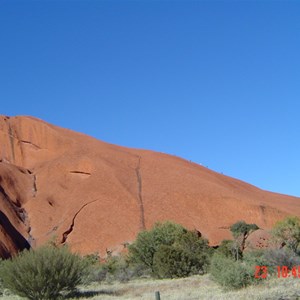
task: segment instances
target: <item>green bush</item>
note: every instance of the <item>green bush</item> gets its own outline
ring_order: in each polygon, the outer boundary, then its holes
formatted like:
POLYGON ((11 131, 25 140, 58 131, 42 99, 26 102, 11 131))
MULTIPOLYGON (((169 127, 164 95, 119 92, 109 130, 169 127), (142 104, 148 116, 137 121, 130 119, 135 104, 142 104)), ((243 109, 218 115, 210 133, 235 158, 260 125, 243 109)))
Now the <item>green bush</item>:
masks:
POLYGON ((26 250, 22 252, 16 257, 10 260, 4 261, 1 266, 0 277, 3 281, 4 286, 14 293, 22 297, 34 300, 47 299, 57 299, 61 296, 75 291, 78 284, 81 283, 82 279, 85 274, 85 265, 80 257, 77 255, 70 253, 67 247, 58 248, 51 246, 46 246, 33 250, 26 250))
POLYGON ((3 284, 1 278, 0 281, 0 296, 2 296, 4 291, 4 289, 3 284))
POLYGON ((164 223, 156 223, 152 229, 148 231, 143 231, 139 233, 135 242, 128 247, 129 251, 129 258, 131 262, 142 265, 150 269, 151 272, 154 272, 153 267, 154 254, 156 253, 161 245, 172 245, 178 237, 188 230, 180 225, 170 222, 166 222, 164 223))
POLYGON ((263 257, 265 262, 265 266, 269 266, 269 271, 274 272, 278 271, 277 270, 277 266, 286 266, 290 269, 294 266, 299 266, 300 264, 300 257, 293 252, 293 251, 288 248, 283 248, 279 249, 269 249, 265 250, 263 257))
POLYGON ((113 256, 108 258, 106 262, 94 264, 89 268, 88 282, 100 282, 105 281, 109 283, 115 281, 126 282, 132 279, 147 275, 147 270, 143 267, 141 265, 135 264, 130 263, 126 256, 121 255, 117 256, 113 256))
POLYGON ((207 240, 199 238, 195 232, 187 231, 177 238, 173 245, 161 245, 154 256, 154 275, 160 278, 169 278, 184 277, 196 274, 202 274, 206 272, 208 268, 210 254, 210 250, 207 240))
POLYGON ((217 249, 216 252, 228 258, 234 259, 234 260, 240 259, 243 257, 243 253, 239 247, 237 247, 236 242, 231 240, 223 240, 217 249))
POLYGON ((115 280, 121 282, 126 282, 134 278, 136 278, 147 275, 147 269, 144 267, 140 265, 136 264, 132 264, 127 258, 127 257, 120 255, 121 256, 116 256, 112 257, 108 260, 106 264, 107 264, 108 272, 107 281, 110 281, 115 280))
POLYGON ((162 245, 159 249, 154 256, 154 273, 156 277, 163 278, 168 278, 185 277, 190 275, 193 273, 197 273, 196 268, 193 264, 192 259, 188 253, 177 247, 171 246, 162 245))
POLYGON ((82 257, 84 263, 85 263, 87 267, 91 266, 96 265, 99 263, 100 259, 99 253, 91 253, 93 254, 88 254, 82 257))
POLYGON ((287 217, 283 220, 276 223, 272 230, 272 234, 273 240, 277 243, 282 245, 283 246, 285 245, 295 253, 297 253, 298 247, 300 243, 300 218, 298 217, 294 217, 290 216, 292 217, 287 217))
POLYGON ((243 260, 247 265, 255 267, 256 266, 268 266, 268 262, 265 258, 265 253, 269 250, 264 250, 258 249, 260 250, 256 250, 246 251, 243 256, 243 260))
POLYGON ((212 259, 211 262, 210 272, 214 280, 218 283, 225 288, 230 289, 239 289, 247 286, 255 282, 254 275, 254 268, 245 264, 241 262, 235 261, 229 258, 227 258, 221 255, 215 254, 212 259))
POLYGON ((293 251, 288 248, 283 248, 279 249, 275 249, 255 250, 244 253, 244 261, 247 265, 252 266, 268 266, 268 273, 272 274, 277 272, 277 266, 287 266, 290 270, 294 266, 300 266, 300 257, 293 252, 293 251))
POLYGON ((139 234, 137 239, 129 248, 129 253, 130 261, 148 268, 154 276, 161 278, 171 278, 188 276, 194 274, 202 274, 206 272, 209 263, 210 249, 208 245, 208 241, 198 236, 195 232, 189 231, 180 225, 168 222, 161 224, 156 224, 152 230, 143 232, 139 234))

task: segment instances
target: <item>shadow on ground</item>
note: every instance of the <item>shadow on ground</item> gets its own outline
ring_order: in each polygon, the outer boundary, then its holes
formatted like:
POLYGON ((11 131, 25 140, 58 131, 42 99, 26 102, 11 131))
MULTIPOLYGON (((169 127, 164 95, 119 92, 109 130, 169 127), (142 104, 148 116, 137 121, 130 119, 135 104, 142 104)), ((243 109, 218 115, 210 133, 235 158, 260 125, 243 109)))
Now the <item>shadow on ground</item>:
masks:
POLYGON ((69 295, 67 299, 74 299, 87 298, 91 298, 96 296, 105 295, 116 296, 120 296, 120 291, 105 290, 101 290, 99 291, 77 291, 69 295))

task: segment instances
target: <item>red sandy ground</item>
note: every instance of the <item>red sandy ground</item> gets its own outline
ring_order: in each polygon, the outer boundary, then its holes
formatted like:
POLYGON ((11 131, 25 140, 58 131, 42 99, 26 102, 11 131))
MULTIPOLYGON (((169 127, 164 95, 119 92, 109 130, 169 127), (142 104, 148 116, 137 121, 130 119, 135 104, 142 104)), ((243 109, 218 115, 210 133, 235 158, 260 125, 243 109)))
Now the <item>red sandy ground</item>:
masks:
POLYGON ((171 220, 192 229, 196 229, 214 245, 223 239, 231 237, 228 227, 239 220, 257 224, 261 228, 268 229, 278 220, 288 215, 300 215, 300 198, 293 197, 264 191, 246 183, 223 175, 186 160, 166 154, 117 146, 103 142, 82 134, 54 126, 32 117, 0 117, 0 214, 0 256, 5 257, 24 247, 28 239, 33 246, 38 246, 55 237, 59 243, 68 243, 72 249, 83 254, 98 252, 103 256, 107 251, 121 251, 125 243, 133 241, 140 230, 151 227, 157 221, 171 220))

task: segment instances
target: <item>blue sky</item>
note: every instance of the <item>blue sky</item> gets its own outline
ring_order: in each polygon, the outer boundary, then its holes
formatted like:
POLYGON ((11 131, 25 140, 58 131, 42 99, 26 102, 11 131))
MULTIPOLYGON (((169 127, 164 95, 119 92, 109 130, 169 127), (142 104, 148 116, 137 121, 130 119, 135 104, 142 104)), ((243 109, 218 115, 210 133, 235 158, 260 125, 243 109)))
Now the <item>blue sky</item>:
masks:
POLYGON ((0 0, 0 113, 6 115, 31 115, 60 126, 82 132, 108 142, 131 147, 149 149, 176 155, 201 164, 219 172, 245 181, 264 189, 292 195, 300 196, 300 141, 299 137, 300 121, 300 1, 69 1, 32 1, 0 0))

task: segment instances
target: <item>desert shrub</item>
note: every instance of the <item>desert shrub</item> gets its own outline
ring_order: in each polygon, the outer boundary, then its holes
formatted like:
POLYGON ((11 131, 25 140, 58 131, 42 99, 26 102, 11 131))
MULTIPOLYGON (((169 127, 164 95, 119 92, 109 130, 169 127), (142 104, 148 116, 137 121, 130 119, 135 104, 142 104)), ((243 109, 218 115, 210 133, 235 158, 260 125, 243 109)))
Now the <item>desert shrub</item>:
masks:
POLYGON ((133 264, 124 256, 117 256, 115 259, 114 268, 110 271, 111 277, 114 280, 121 282, 126 282, 132 279, 141 277, 146 276, 150 273, 149 272, 144 266, 137 264, 133 264))
POLYGON ((268 263, 266 259, 265 258, 265 254, 267 250, 252 250, 244 253, 243 258, 243 260, 247 265, 255 267, 256 266, 268 266, 268 263))
POLYGON ((238 256, 238 259, 242 258, 243 254, 240 248, 238 247, 236 250, 236 245, 235 241, 229 240, 223 240, 216 251, 217 253, 222 255, 228 258, 231 258, 236 260, 238 256))
POLYGON ((99 253, 90 253, 92 254, 88 254, 82 257, 83 261, 87 266, 91 266, 95 265, 99 263, 100 259, 99 253))
POLYGON ((171 278, 188 276, 194 274, 202 274, 206 272, 209 263, 210 249, 208 245, 208 241, 198 236, 195 232, 189 231, 180 225, 168 222, 161 224, 156 224, 152 230, 143 232, 139 234, 136 242, 129 247, 130 261, 143 266, 149 268, 154 276, 161 278, 171 278))
POLYGON ((88 269, 88 274, 86 278, 86 283, 97 282, 101 283, 99 282, 105 281, 107 276, 108 272, 103 263, 99 263, 99 264, 90 265, 88 269))
POLYGON ((86 276, 82 279, 84 279, 83 284, 88 284, 92 282, 100 282, 104 280, 107 272, 102 268, 102 264, 100 262, 100 257, 98 253, 94 253, 83 256, 83 263, 85 267, 86 271, 86 276))
POLYGON ((158 249, 162 245, 172 245, 178 237, 188 230, 180 225, 170 222, 166 222, 164 223, 156 223, 152 229, 148 231, 143 231, 139 233, 135 242, 128 247, 129 251, 129 258, 131 262, 142 265, 148 268, 153 272, 153 265, 154 255, 158 249))
POLYGON ((3 284, 1 279, 0 282, 0 296, 2 296, 4 291, 4 289, 3 284))
POLYGON ((184 277, 195 274, 202 274, 206 272, 208 268, 210 253, 210 249, 208 245, 208 241, 202 238, 199 238, 195 232, 187 231, 177 238, 173 245, 161 245, 154 255, 154 266, 153 264, 154 275, 160 278, 167 278, 184 277))
POLYGON ((44 246, 35 250, 26 250, 22 252, 15 258, 5 261, 1 266, 0 277, 3 281, 4 286, 19 296, 34 300, 43 299, 57 299, 63 295, 76 291, 76 287, 82 280, 82 278, 85 274, 85 266, 79 256, 70 252, 67 247, 62 247, 58 248, 51 246, 44 246))
POLYGON ((88 281, 93 282, 100 282, 104 281, 109 282, 115 281, 126 282, 134 278, 143 276, 147 274, 147 270, 142 266, 137 264, 133 264, 128 260, 126 256, 121 255, 109 257, 106 261, 101 263, 93 264, 89 270, 88 281))
POLYGON ((283 220, 276 223, 272 230, 272 236, 274 241, 282 245, 285 245, 295 253, 297 253, 299 242, 300 244, 300 218, 298 217, 288 217, 283 220))
POLYGON ((154 255, 154 275, 160 278, 168 278, 185 277, 198 272, 197 267, 193 263, 193 258, 188 253, 177 247, 172 246, 162 245, 154 255))
POLYGON ((300 266, 300 257, 293 252, 293 251, 288 248, 283 248, 279 249, 275 249, 255 250, 244 253, 244 261, 247 265, 252 266, 268 266, 268 273, 272 274, 273 273, 277 272, 277 266, 287 266, 290 270, 294 266, 300 266))
POLYGON ((286 266, 290 269, 294 266, 299 266, 300 264, 300 257, 297 255, 291 250, 287 248, 283 248, 279 249, 269 249, 265 250, 263 257, 265 261, 265 266, 269 266, 269 270, 272 272, 276 271, 277 266, 286 266))
POLYGON ((106 271, 106 276, 105 278, 108 282, 117 280, 118 281, 123 281, 121 282, 127 281, 130 279, 129 270, 129 265, 125 257, 120 255, 121 256, 113 256, 108 258, 106 262, 102 264, 102 268, 106 271))
POLYGON ((210 271, 213 279, 218 283, 225 288, 230 289, 239 289, 247 286, 255 282, 254 275, 254 268, 243 263, 226 257, 218 254, 215 254, 212 258, 211 262, 210 271))

